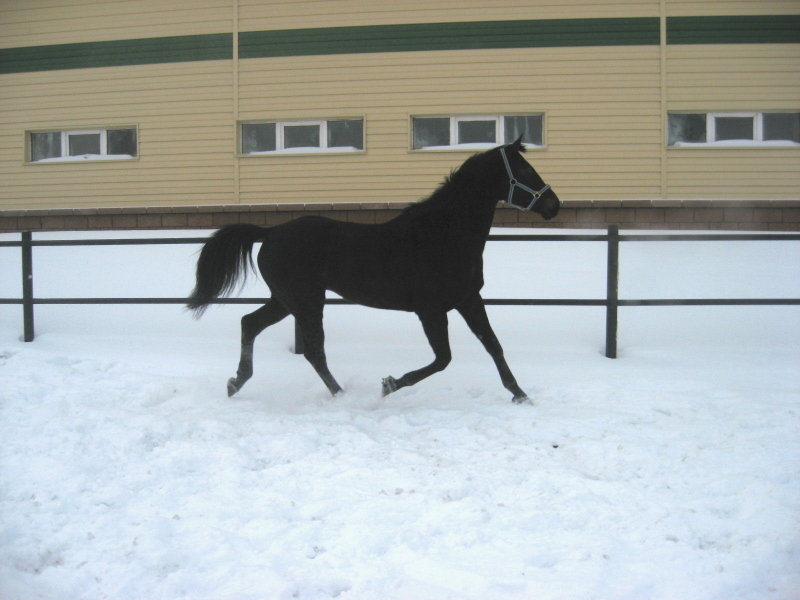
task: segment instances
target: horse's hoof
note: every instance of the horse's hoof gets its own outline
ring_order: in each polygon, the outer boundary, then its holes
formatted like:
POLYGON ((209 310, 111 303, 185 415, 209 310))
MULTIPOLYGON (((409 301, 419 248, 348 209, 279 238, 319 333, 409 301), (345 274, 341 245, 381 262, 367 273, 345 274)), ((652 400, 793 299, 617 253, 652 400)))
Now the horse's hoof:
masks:
POLYGON ((398 385, 396 379, 391 376, 382 379, 382 396, 386 396, 394 392, 398 389, 398 385))
POLYGON ((511 401, 516 404, 533 404, 533 403, 527 395, 523 393, 524 394, 514 396, 511 401))
POLYGON ((236 378, 230 378, 227 383, 227 391, 228 397, 231 397, 239 391, 240 387, 237 383, 236 378))

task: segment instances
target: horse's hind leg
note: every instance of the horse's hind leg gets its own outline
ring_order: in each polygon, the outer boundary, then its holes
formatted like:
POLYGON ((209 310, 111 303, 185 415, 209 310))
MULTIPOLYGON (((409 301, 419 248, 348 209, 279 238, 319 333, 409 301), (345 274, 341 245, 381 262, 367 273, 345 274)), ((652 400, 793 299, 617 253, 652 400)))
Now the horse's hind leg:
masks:
POLYGON ((324 330, 322 324, 322 306, 311 311, 294 312, 303 337, 304 355, 323 381, 333 396, 343 390, 329 370, 324 349, 324 330))
POLYGON ((518 403, 525 402, 528 398, 524 391, 520 388, 504 357, 503 349, 493 331, 487 316, 482 297, 476 293, 456 308, 464 319, 471 330, 479 339, 496 364, 502 382, 505 388, 513 394, 513 402, 518 403))
POLYGON ((427 313, 417 313, 435 356, 434 361, 422 368, 408 373, 397 379, 390 376, 383 379, 382 386, 382 394, 385 396, 403 387, 410 386, 431 375, 444 369, 449 363, 451 359, 451 353, 449 343, 447 313, 444 311, 427 313))
POLYGON ((227 384, 228 396, 234 395, 253 374, 253 350, 255 338, 267 327, 278 322, 288 315, 286 308, 278 301, 274 299, 269 299, 266 304, 257 310, 244 316, 241 320, 241 355, 236 377, 229 379, 227 384))

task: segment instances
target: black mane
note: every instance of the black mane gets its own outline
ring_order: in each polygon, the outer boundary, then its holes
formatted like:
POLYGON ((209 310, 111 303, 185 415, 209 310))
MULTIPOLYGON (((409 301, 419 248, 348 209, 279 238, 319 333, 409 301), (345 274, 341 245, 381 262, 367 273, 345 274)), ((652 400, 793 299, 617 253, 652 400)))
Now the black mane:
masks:
POLYGON ((476 182, 485 181, 491 168, 491 161, 485 159, 498 150, 496 148, 488 151, 472 155, 461 165, 450 172, 436 190, 428 197, 405 208, 399 216, 419 216, 427 214, 453 211, 469 197, 474 194, 476 182))

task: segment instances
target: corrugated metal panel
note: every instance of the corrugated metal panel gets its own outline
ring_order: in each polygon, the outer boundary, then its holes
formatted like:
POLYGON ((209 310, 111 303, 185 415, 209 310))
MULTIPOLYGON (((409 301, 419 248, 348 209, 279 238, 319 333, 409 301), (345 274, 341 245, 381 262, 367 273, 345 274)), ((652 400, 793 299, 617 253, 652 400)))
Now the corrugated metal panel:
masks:
POLYGON ((0 2, 0 48, 22 47, 146 38, 211 34, 233 32, 232 0, 139 0, 135 2, 119 0, 25 0, 0 2))
POLYGON ((667 16, 708 16, 731 15, 769 15, 800 14, 800 3, 794 0, 666 0, 666 6, 667 16))
POLYGON ((659 47, 593 48, 457 51, 410 53, 256 59, 242 61, 240 72, 240 119, 284 119, 364 115, 367 122, 367 152, 363 155, 315 157, 248 157, 241 161, 241 201, 252 202, 268 199, 282 202, 307 201, 310 194, 322 201, 410 201, 429 194, 449 170, 459 165, 470 152, 409 152, 409 116, 417 114, 492 114, 545 112, 547 150, 530 152, 528 158, 565 198, 657 197, 660 183, 660 140, 659 47))
POLYGON ((749 199, 766 198, 774 199, 787 198, 797 198, 800 185, 797 174, 800 170, 800 157, 796 151, 792 157, 780 150, 762 149, 751 151, 743 149, 722 149, 712 151, 704 150, 670 151, 670 168, 668 179, 671 196, 677 198, 749 199))
POLYGON ((246 58, 359 53, 423 51, 465 49, 651 45, 659 43, 659 23, 656 17, 584 19, 586 18, 463 22, 421 23, 415 24, 312 28, 242 32, 239 37, 239 57, 246 58))
POLYGON ((241 31, 373 25, 467 21, 546 19, 626 17, 659 16, 659 0, 537 0, 460 0, 456 5, 447 0, 406 0, 402 3, 384 2, 366 2, 362 0, 286 0, 265 2, 261 0, 240 0, 239 17, 241 31))
POLYGON ((667 17, 667 44, 743 44, 766 43, 800 43, 800 15, 737 15, 735 16, 685 16, 667 17))
POLYGON ((148 64, 231 59, 233 54, 232 47, 232 33, 212 34, 123 40, 117 41, 91 42, 0 49, 0 74, 9 73, 148 64))

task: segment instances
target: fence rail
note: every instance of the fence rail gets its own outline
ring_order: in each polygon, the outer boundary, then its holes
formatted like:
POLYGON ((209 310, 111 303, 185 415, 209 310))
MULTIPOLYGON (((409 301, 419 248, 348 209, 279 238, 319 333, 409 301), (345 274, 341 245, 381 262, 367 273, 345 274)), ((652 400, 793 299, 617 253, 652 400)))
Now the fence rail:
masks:
MULTIPOLYGON (((619 283, 619 244, 624 242, 733 241, 800 241, 800 234, 644 234, 620 234, 618 226, 610 226, 606 234, 495 234, 488 237, 490 242, 605 242, 607 246, 607 276, 606 297, 602 299, 561 299, 495 298, 485 299, 485 305, 522 306, 587 306, 606 307, 606 357, 617 358, 618 309, 622 307, 645 306, 734 306, 757 305, 800 305, 800 298, 721 298, 687 299, 620 299, 618 291, 619 283)), ((0 304, 18 304, 23 306, 23 340, 29 342, 34 340, 34 305, 77 304, 184 304, 187 298, 122 298, 38 298, 33 295, 33 247, 71 246, 150 245, 203 244, 206 237, 164 238, 135 238, 68 240, 33 240, 31 232, 22 232, 20 241, 0 241, 0 247, 20 247, 21 254, 22 298, 0 298, 0 304)), ((262 304, 267 298, 229 298, 214 300, 214 304, 262 304)), ((328 298, 326 305, 346 305, 353 304, 343 299, 328 298)), ((295 351, 302 352, 301 338, 296 328, 295 351)))

